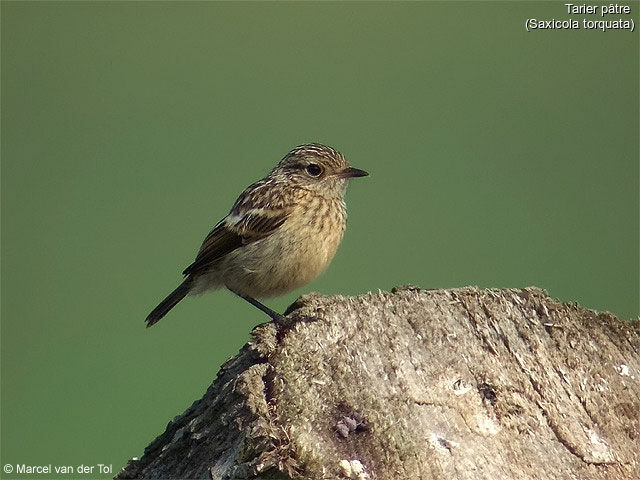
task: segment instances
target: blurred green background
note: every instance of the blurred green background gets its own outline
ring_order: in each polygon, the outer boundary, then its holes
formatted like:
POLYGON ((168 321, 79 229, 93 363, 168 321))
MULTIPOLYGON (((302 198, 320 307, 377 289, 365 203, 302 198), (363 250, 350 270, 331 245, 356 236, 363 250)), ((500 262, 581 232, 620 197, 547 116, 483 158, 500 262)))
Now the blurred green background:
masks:
MULTIPOLYGON (((163 431, 167 422, 201 396, 222 363, 246 342, 252 327, 268 318, 227 291, 186 300, 152 330, 144 329, 144 317, 178 282, 210 227, 224 216, 241 190, 267 173, 292 146, 311 141, 325 142, 343 151, 354 166, 370 171, 370 177, 353 182, 347 198, 351 220, 343 243, 328 273, 305 288, 266 304, 281 311, 303 292, 354 295, 409 282, 428 288, 474 285, 493 287, 540 286, 555 297, 628 318, 638 316, 638 131, 638 33, 626 31, 524 31, 526 18, 568 18, 563 2, 341 3, 70 3, 2 1, 2 356, 2 463, 113 465, 113 473, 163 431)), ((631 17, 638 23, 638 2, 633 2, 631 17)))

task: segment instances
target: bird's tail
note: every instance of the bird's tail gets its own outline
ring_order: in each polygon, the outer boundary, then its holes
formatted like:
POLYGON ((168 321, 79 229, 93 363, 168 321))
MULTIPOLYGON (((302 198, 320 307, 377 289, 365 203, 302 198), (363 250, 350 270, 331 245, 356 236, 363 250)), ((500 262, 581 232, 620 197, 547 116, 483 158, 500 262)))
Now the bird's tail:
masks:
POLYGON ((188 294, 191 289, 192 285, 191 279, 187 278, 154 309, 146 318, 147 327, 150 327, 160 320, 178 303, 188 294))

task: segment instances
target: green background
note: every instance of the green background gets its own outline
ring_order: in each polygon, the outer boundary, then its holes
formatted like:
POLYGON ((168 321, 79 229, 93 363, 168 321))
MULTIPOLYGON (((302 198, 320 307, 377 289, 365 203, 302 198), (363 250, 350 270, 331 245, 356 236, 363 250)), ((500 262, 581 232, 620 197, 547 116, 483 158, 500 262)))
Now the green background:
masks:
MULTIPOLYGON (((114 473, 164 429, 167 422, 201 396, 222 363, 245 343, 253 326, 266 320, 263 314, 226 291, 186 300, 150 331, 144 328, 144 316, 181 280, 180 271, 191 262, 202 239, 247 185, 262 177, 292 146, 310 141, 325 142, 343 151, 354 166, 368 170, 371 176, 353 182, 348 193, 349 225, 342 245, 328 272, 312 284, 266 304, 281 311, 303 292, 354 295, 410 282, 426 288, 465 286, 509 287, 540 286, 557 298, 630 318, 639 315, 638 242, 638 33, 626 31, 524 31, 526 18, 568 18, 563 2, 387 3, 16 3, 4 1, 1 6, 2 22, 2 463, 113 465, 114 473)), ((638 1, 629 15, 638 23, 638 1)))

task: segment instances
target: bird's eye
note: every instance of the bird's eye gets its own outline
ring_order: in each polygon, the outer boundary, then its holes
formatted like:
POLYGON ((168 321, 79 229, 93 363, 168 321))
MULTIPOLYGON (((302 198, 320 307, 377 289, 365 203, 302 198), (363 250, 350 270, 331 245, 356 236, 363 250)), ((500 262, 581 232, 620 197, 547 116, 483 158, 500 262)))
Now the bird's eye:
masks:
POLYGON ((310 175, 314 177, 317 177, 321 175, 323 171, 322 167, 316 164, 312 163, 306 167, 306 172, 310 175))

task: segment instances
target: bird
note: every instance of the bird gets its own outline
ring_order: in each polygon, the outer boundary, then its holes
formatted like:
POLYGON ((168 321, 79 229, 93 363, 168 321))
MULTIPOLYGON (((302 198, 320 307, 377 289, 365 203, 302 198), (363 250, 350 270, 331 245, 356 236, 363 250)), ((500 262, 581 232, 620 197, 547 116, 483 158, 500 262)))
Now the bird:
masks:
POLYGON ((204 240, 193 262, 183 272, 184 279, 146 318, 147 327, 153 326, 186 296, 222 288, 226 288, 267 314, 276 322, 283 322, 285 317, 256 300, 284 295, 310 282, 324 272, 332 260, 343 237, 347 216, 344 198, 350 179, 369 175, 366 171, 352 167, 341 153, 329 146, 317 143, 309 143, 295 147, 262 179, 246 188, 239 196, 226 216, 216 224, 204 240))

